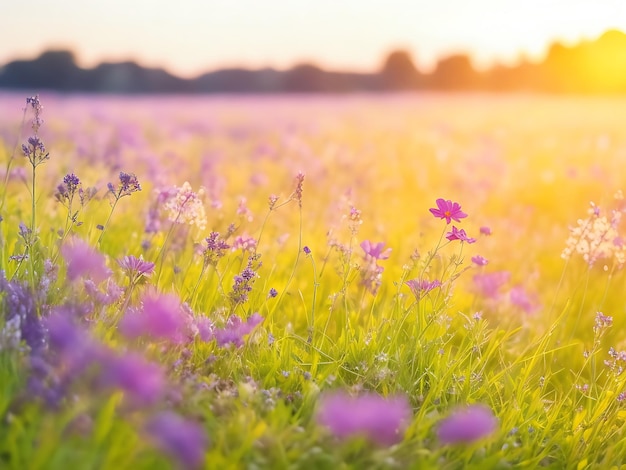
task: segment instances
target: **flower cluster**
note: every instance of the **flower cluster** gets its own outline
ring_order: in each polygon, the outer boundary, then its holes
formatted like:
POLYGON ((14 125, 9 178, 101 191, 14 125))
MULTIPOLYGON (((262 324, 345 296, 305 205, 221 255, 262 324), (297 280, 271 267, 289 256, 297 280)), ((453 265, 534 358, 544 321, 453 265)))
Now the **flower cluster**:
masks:
POLYGON ((22 144, 22 151, 25 157, 27 157, 33 168, 49 159, 49 154, 46 150, 44 143, 40 139, 38 135, 39 129, 43 122, 41 115, 43 108, 39 99, 38 95, 26 99, 26 103, 32 110, 34 114, 32 122, 33 135, 27 139, 27 144, 22 144))
POLYGON ((197 193, 193 191, 189 182, 185 182, 181 187, 174 188, 173 195, 164 203, 164 208, 168 215, 169 220, 175 223, 193 225, 197 226, 200 230, 204 230, 207 222, 205 210, 203 203, 201 199, 205 191, 201 188, 197 193))
POLYGON ((566 246, 561 255, 562 259, 568 259, 574 254, 579 254, 590 267, 600 260, 607 260, 614 259, 620 269, 626 261, 626 244, 618 231, 622 216, 620 210, 612 210, 610 216, 602 215, 599 207, 592 203, 586 219, 578 219, 576 227, 570 227, 570 235, 566 241, 566 246))
POLYGON ((258 256, 251 256, 248 260, 246 268, 238 275, 234 275, 234 282, 232 290, 229 295, 231 301, 235 306, 247 302, 249 293, 252 291, 252 287, 257 276, 255 269, 255 263, 257 263, 256 268, 257 270, 261 265, 260 261, 257 264, 258 256))
POLYGON ((213 231, 205 240, 206 245, 202 252, 204 262, 204 266, 216 266, 218 262, 225 254, 225 253, 230 247, 220 236, 219 232, 213 231))
POLYGON ((116 188, 110 181, 107 185, 108 192, 112 196, 114 201, 116 201, 125 196, 128 196, 135 192, 141 191, 141 186, 135 174, 131 173, 119 172, 119 183, 116 188))

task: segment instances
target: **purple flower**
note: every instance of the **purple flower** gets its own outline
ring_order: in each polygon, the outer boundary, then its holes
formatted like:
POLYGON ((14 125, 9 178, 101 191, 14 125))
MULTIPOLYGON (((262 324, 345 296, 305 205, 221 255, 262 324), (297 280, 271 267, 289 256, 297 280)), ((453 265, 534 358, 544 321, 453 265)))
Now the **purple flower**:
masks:
POLYGON ((486 226, 481 226, 479 230, 480 230, 480 234, 483 235, 490 236, 492 233, 490 227, 486 226))
POLYGON ((471 258, 471 261, 478 266, 485 266, 488 264, 488 260, 480 255, 476 255, 471 258))
MULTIPOLYGON (((211 265, 216 266, 218 261, 225 255, 225 251, 229 249, 230 247, 224 240, 220 238, 220 233, 213 231, 205 240, 206 246, 202 252, 204 258, 204 262, 205 266, 211 265)), ((256 248, 256 242, 255 245, 256 248)))
POLYGON ((478 293, 488 298, 498 298, 500 289, 510 280, 511 273, 507 271, 498 271, 493 273, 481 274, 477 274, 473 277, 473 281, 478 293))
POLYGON ((472 442, 485 437, 493 433, 497 427, 497 421, 493 414, 492 410, 485 406, 479 404, 457 409, 441 422, 437 430, 437 435, 440 441, 445 444, 467 443, 472 442))
POLYGON ((119 184, 117 188, 110 182, 107 184, 108 192, 117 200, 124 196, 128 196, 135 192, 141 191, 141 187, 135 174, 131 173, 119 172, 119 184))
POLYGON ((454 226, 452 226, 452 230, 446 234, 446 238, 451 241, 458 240, 462 242, 466 242, 469 244, 475 243, 477 239, 468 237, 464 229, 458 229, 454 226))
POLYGON ((237 347, 240 347, 244 345, 243 336, 244 336, 252 332, 256 326, 263 322, 264 318, 259 313, 255 313, 244 323, 241 318, 235 315, 230 316, 225 327, 214 331, 214 335, 219 346, 225 346, 229 344, 233 344, 237 347))
POLYGON ((120 324, 120 330, 128 337, 133 338, 146 335, 156 339, 165 339, 175 343, 180 343, 185 340, 188 328, 187 315, 181 307, 180 299, 173 294, 160 294, 151 291, 144 294, 142 301, 142 308, 138 310, 131 309, 125 315, 120 324))
POLYGON ((509 295, 511 303, 519 307, 527 313, 532 313, 541 307, 536 299, 536 298, 530 296, 523 287, 518 285, 513 287, 510 292, 509 295))
POLYGON ((374 443, 384 446, 388 446, 401 442, 405 428, 412 418, 412 410, 405 396, 398 396, 386 398, 375 394, 367 394, 357 397, 353 397, 341 391, 324 393, 320 401, 317 416, 319 423, 329 428, 334 435, 340 438, 346 438, 357 435, 364 436, 374 443))
POLYGON ((274 288, 271 288, 269 291, 267 298, 274 298, 278 295, 278 291, 274 288))
POLYGON ((360 244, 361 248, 365 251, 366 256, 368 256, 376 260, 383 260, 388 259, 392 250, 389 248, 383 251, 383 248, 385 244, 384 242, 380 242, 374 245, 369 240, 365 240, 360 244))
POLYGON ((253 237, 245 235, 235 237, 233 244, 233 250, 237 250, 239 249, 243 251, 255 252, 257 247, 257 240, 253 237))
POLYGON ((439 280, 428 281, 427 279, 414 279, 404 282, 410 288, 412 292, 418 300, 430 291, 442 285, 439 280))
POLYGON ((61 252, 66 261, 67 267, 67 276, 68 280, 73 281, 80 277, 90 278, 96 283, 100 283, 106 279, 111 275, 111 271, 106 267, 105 259, 103 255, 84 241, 78 238, 74 238, 61 246, 61 252))
POLYGON ((140 404, 145 403, 150 404, 156 402, 163 394, 165 387, 165 378, 162 369, 156 364, 146 361, 142 356, 132 353, 128 353, 122 356, 115 355, 111 352, 103 358, 101 378, 104 384, 113 387, 120 388, 130 396, 132 400, 140 404))
POLYGON ((205 459, 205 454, 207 443, 207 439, 203 427, 196 423, 186 419, 175 413, 170 411, 160 412, 147 423, 146 428, 147 433, 152 437, 159 448, 163 451, 179 461, 184 468, 197 468, 201 466, 205 459))
POLYGON ((304 246, 303 251, 306 255, 310 255, 311 253, 311 251, 309 247, 308 246, 304 246))
POLYGON ((445 200, 441 198, 436 200, 437 208, 432 208, 428 210, 436 217, 441 219, 445 219, 448 224, 453 220, 460 223, 460 219, 467 217, 467 214, 461 211, 461 206, 457 203, 450 200, 445 200))
POLYGON ((151 262, 144 261, 142 255, 138 258, 132 255, 122 257, 118 262, 118 263, 130 280, 132 284, 142 277, 147 277, 151 276, 154 270, 155 264, 151 262))

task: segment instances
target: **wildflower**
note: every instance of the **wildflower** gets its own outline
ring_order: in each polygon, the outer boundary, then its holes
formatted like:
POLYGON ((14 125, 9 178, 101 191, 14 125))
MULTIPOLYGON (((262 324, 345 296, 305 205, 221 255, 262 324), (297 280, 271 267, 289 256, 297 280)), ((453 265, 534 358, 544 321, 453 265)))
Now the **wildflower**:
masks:
POLYGON ((462 242, 466 242, 469 244, 475 243, 477 239, 468 237, 464 229, 458 229, 454 226, 452 226, 452 230, 446 234, 446 238, 451 241, 458 240, 462 242))
POLYGON ((197 193, 193 191, 189 183, 185 182, 180 188, 174 188, 175 192, 164 204, 165 209, 168 214, 169 220, 175 223, 183 224, 196 225, 200 230, 204 230, 207 222, 205 210, 201 198, 205 192, 201 188, 197 193))
POLYGON ((413 279, 405 282, 406 286, 407 285, 418 300, 426 294, 437 287, 441 287, 442 283, 438 280, 429 281, 426 279, 413 279))
POLYGON ((369 240, 365 240, 360 244, 361 248, 365 251, 366 256, 368 256, 375 260, 383 260, 388 259, 392 250, 389 248, 383 252, 383 248, 385 244, 384 242, 380 242, 373 245, 369 240))
POLYGON ((142 307, 138 309, 129 309, 121 321, 120 328, 124 335, 131 338, 147 335, 156 339, 165 339, 173 343, 180 343, 184 341, 187 335, 187 329, 188 319, 186 313, 182 310, 180 299, 173 294, 160 294, 150 290, 142 296, 142 307))
POLYGON ((479 230, 479 234, 488 236, 492 235, 492 231, 491 231, 490 227, 486 226, 481 226, 479 230))
POLYGON ((113 197, 116 201, 125 196, 128 196, 135 192, 141 191, 141 187, 139 182, 135 174, 131 173, 119 172, 119 183, 116 189, 112 183, 108 183, 107 187, 109 192, 113 197))
POLYGON ((278 295, 278 291, 274 288, 271 288, 268 293, 267 299, 268 298, 274 298, 278 295))
POLYGON ((68 280, 73 281, 80 277, 91 278, 94 282, 99 283, 106 279, 110 276, 111 272, 106 266, 105 259, 103 255, 92 247, 86 242, 78 238, 74 238, 62 245, 61 252, 67 264, 67 276, 68 280))
POLYGON ((299 172, 296 177, 296 188, 291 198, 295 198, 298 202, 300 209, 302 206, 303 184, 305 176, 304 172, 299 172))
MULTIPOLYGON (((11 322, 12 328, 19 325, 20 331, 19 335, 20 340, 24 340, 31 350, 31 353, 35 354, 43 349, 46 345, 45 334, 45 329, 40 319, 40 316, 37 311, 37 303, 30 286, 26 283, 22 283, 16 280, 7 281, 4 272, 0 271, 0 293, 4 293, 3 299, 0 302, 0 311, 5 312, 4 320, 5 326, 11 322), (19 321, 13 318, 19 317, 19 321)), ((17 332, 12 336, 17 340, 17 332)))
POLYGON ((233 250, 237 250, 239 249, 243 251, 254 252, 257 247, 257 240, 250 236, 243 235, 235 237, 233 245, 233 250))
POLYGON ((142 255, 138 258, 132 255, 128 255, 117 261, 130 281, 131 285, 135 283, 142 278, 149 277, 153 274, 156 263, 144 261, 142 255))
POLYGON ((211 341, 214 337, 214 325, 212 321, 208 318, 204 316, 196 317, 195 323, 195 327, 199 336, 200 336, 201 340, 205 342, 211 341))
POLYGON ((229 249, 230 247, 224 240, 220 238, 220 234, 214 231, 210 233, 209 237, 205 238, 206 246, 202 252, 205 266, 211 265, 212 266, 216 266, 218 261, 225 255, 225 251, 229 249))
POLYGON ((244 323, 239 316, 233 315, 230 316, 224 328, 218 329, 213 332, 218 345, 221 346, 225 346, 229 344, 233 344, 237 347, 243 346, 243 336, 250 334, 256 326, 263 322, 264 318, 259 313, 255 313, 246 320, 244 323))
POLYGON ((308 246, 304 246, 303 251, 306 255, 310 255, 311 253, 311 251, 309 247, 308 246))
POLYGON ((165 387, 165 377, 161 367, 156 364, 147 361, 140 355, 133 353, 129 353, 119 356, 110 352, 103 357, 102 362, 101 380, 104 385, 112 387, 119 388, 128 394, 132 400, 140 404, 143 403, 150 404, 155 402, 163 395, 165 387))
POLYGON ((406 397, 400 396, 387 398, 374 394, 365 394, 358 397, 352 397, 341 391, 325 393, 320 400, 317 416, 317 421, 328 428, 337 438, 346 438, 359 435, 365 437, 373 443, 383 446, 389 446, 400 442, 405 428, 412 418, 412 411, 406 397))
POLYGON ((523 309, 527 313, 532 313, 540 307, 536 299, 530 296, 523 287, 518 285, 513 287, 509 293, 509 297, 512 304, 517 306, 523 309))
POLYGON ((461 211, 461 206, 457 203, 450 200, 445 200, 441 198, 436 200, 437 208, 432 208, 428 210, 436 217, 442 219, 446 219, 447 224, 451 224, 451 220, 458 222, 462 221, 460 219, 467 217, 467 214, 461 211))
POLYGON ((146 431, 154 440, 160 449, 174 458, 185 468, 197 468, 201 466, 204 461, 204 456, 207 444, 207 441, 204 429, 198 424, 186 419, 171 411, 166 411, 158 414, 149 420, 146 426, 146 431))
POLYGON ((455 410, 439 424, 437 431, 437 435, 440 441, 445 444, 467 443, 472 442, 485 437, 493 433, 497 426, 497 421, 493 414, 492 410, 483 405, 472 405, 455 410))
POLYGON ((252 290, 252 286, 257 276, 253 266, 258 257, 257 256, 253 256, 248 259, 247 267, 238 275, 234 276, 234 282, 232 290, 230 294, 230 298, 234 305, 245 303, 248 299, 248 295, 252 290))
POLYGON ((477 274, 473 277, 473 281, 478 293, 488 298, 494 298, 498 297, 500 289, 510 280, 511 273, 507 271, 497 271, 497 272, 482 274, 477 274))
POLYGON ((598 335, 612 326, 613 322, 613 317, 605 315, 601 312, 597 312, 596 315, 593 330, 596 335, 598 335))
POLYGON ((478 266, 485 266, 488 264, 488 260, 482 256, 480 255, 476 255, 471 258, 471 261, 478 266))

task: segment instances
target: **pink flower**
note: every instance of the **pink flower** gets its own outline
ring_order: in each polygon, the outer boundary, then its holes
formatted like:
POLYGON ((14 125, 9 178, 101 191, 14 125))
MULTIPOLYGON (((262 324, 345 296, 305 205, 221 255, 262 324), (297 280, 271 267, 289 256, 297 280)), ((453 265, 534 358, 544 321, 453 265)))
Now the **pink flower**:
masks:
POLYGON ((437 431, 437 435, 440 441, 445 444, 467 443, 472 442, 487 436, 493 433, 497 426, 497 421, 493 414, 492 410, 483 405, 472 405, 454 411, 440 423, 437 431))
POLYGON ((403 396, 387 398, 374 394, 367 394, 357 397, 351 397, 343 391, 325 393, 321 398, 317 415, 317 419, 319 423, 329 428, 332 433, 339 438, 346 438, 357 435, 365 436, 372 442, 385 446, 389 446, 401 442, 404 429, 412 418, 412 411, 407 399, 403 396))
POLYGON ((418 300, 427 293, 432 290, 442 285, 439 280, 428 281, 427 279, 413 279, 405 282, 405 283, 411 290, 415 296, 418 300))
POLYGON ((429 209, 432 214, 436 217, 441 219, 445 219, 448 224, 453 220, 460 223, 460 219, 467 217, 467 214, 461 211, 461 206, 457 203, 450 200, 445 200, 440 198, 436 200, 437 208, 433 208, 429 209))
POLYGON ((535 296, 530 296, 523 287, 518 285, 513 287, 510 292, 509 295, 511 303, 519 307, 527 313, 532 313, 539 309, 540 306, 535 296))
POLYGON ((111 270, 107 269, 104 256, 86 242, 79 238, 75 238, 62 245, 61 252, 67 264, 67 276, 68 280, 73 281, 80 277, 90 278, 97 284, 105 280, 111 275, 111 270))
POLYGON ((376 260, 383 260, 388 259, 392 250, 389 248, 383 251, 383 248, 385 244, 384 242, 380 242, 374 245, 369 240, 365 240, 360 244, 361 248, 365 251, 366 256, 368 256, 376 260))
POLYGON ((488 298, 498 298, 500 289, 510 280, 511 274, 507 271, 499 271, 491 273, 483 274, 478 274, 473 277, 473 281, 478 293, 488 298))
POLYGON ((188 321, 187 314, 182 310, 180 300, 177 296, 170 294, 159 294, 155 292, 147 292, 142 299, 142 308, 138 310, 129 310, 121 321, 120 328, 124 335, 131 338, 146 335, 156 339, 166 339, 174 343, 180 343, 185 340, 188 330, 188 321))
POLYGON ((479 266, 484 266, 488 264, 488 260, 485 258, 479 255, 477 255, 473 257, 472 256, 471 260, 473 263, 479 266))
POLYGON ((224 328, 218 329, 213 331, 214 336, 219 346, 223 347, 233 343, 237 347, 243 346, 244 342, 243 337, 251 333, 257 325, 263 322, 264 318, 257 312, 250 316, 245 323, 238 315, 231 315, 228 320, 224 328))
POLYGON ((462 242, 466 242, 469 244, 475 243, 477 239, 468 237, 464 229, 458 229, 454 226, 452 226, 452 230, 446 234, 446 238, 451 241, 458 240, 462 242))
POLYGON ((146 426, 146 430, 155 441, 161 450, 175 458, 182 464, 182 468, 192 469, 201 467, 204 461, 207 444, 207 438, 203 427, 198 423, 188 420, 173 412, 169 411, 163 411, 151 419, 146 426))
POLYGON ((481 228, 480 226, 480 234, 483 235, 490 236, 492 233, 490 227, 486 226, 482 226, 481 228))

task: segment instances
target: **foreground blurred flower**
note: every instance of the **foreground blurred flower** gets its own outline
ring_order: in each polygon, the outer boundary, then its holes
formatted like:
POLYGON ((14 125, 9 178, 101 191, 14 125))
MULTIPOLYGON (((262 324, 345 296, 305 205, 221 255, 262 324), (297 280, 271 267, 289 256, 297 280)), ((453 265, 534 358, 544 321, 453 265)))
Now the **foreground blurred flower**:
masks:
POLYGON ((488 260, 482 256, 480 255, 476 255, 471 258, 471 261, 478 266, 484 266, 488 264, 488 260))
POLYGON ((148 404, 156 402, 163 395, 165 388, 165 377, 161 368, 156 364, 148 362, 141 356, 133 353, 119 356, 111 351, 102 358, 102 372, 101 377, 103 385, 118 388, 124 391, 132 400, 138 404, 148 404))
POLYGON ((385 398, 375 394, 368 394, 357 397, 353 397, 341 391, 327 393, 321 398, 317 415, 317 419, 319 423, 329 428, 334 435, 340 438, 345 438, 358 435, 365 437, 374 443, 386 446, 396 444, 402 440, 405 427, 412 418, 412 411, 407 399, 403 396, 385 398))
POLYGON ((142 255, 138 258, 134 256, 130 255, 118 260, 118 263, 130 281, 131 286, 132 285, 143 277, 150 277, 154 271, 155 263, 144 261, 142 255))
POLYGON ((182 343, 186 337, 188 320, 187 315, 182 309, 180 300, 177 296, 170 294, 160 294, 151 290, 142 296, 142 309, 130 309, 125 315, 120 324, 120 330, 128 337, 133 338, 146 335, 156 339, 165 339, 175 343, 182 343))
POLYGON ((445 444, 468 443, 485 437, 493 433, 497 426, 497 421, 493 414, 492 410, 483 405, 472 405, 455 410, 439 424, 437 435, 440 441, 445 444))
POLYGON ((106 266, 104 257, 100 252, 93 248, 86 242, 78 238, 74 238, 61 246, 61 252, 67 264, 67 276, 68 280, 73 281, 80 277, 90 278, 96 283, 100 283, 109 277, 111 272, 106 266))
POLYGON ((432 208, 428 210, 436 217, 441 219, 445 219, 448 224, 453 220, 460 223, 460 219, 467 217, 467 214, 461 211, 461 206, 457 203, 450 200, 445 200, 441 198, 436 200, 437 208, 432 208))
POLYGON ((146 430, 156 443, 161 450, 179 461, 183 468, 196 468, 201 466, 204 461, 204 457, 207 441, 204 429, 199 424, 185 419, 174 412, 166 411, 155 416, 146 424, 146 430))

